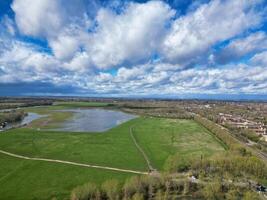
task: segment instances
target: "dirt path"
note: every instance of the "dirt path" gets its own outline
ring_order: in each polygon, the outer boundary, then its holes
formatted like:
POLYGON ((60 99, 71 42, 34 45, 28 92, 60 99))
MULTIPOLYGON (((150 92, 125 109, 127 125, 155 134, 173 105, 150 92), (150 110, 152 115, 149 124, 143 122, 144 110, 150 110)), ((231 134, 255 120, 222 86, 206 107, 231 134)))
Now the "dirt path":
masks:
POLYGON ((102 169, 107 170, 116 171, 130 173, 146 175, 150 174, 148 172, 144 172, 132 170, 123 169, 110 167, 94 165, 80 163, 68 161, 60 160, 51 159, 41 158, 29 157, 16 154, 11 153, 6 151, 0 150, 0 153, 13 157, 27 160, 42 161, 56 163, 60 163, 69 165, 73 165, 78 166, 90 168, 102 169))
POLYGON ((140 152, 144 158, 146 162, 150 172, 154 172, 158 171, 156 169, 152 167, 150 160, 149 161, 148 157, 144 151, 138 143, 133 133, 133 127, 131 126, 129 130, 130 132, 131 137, 135 145, 140 152))

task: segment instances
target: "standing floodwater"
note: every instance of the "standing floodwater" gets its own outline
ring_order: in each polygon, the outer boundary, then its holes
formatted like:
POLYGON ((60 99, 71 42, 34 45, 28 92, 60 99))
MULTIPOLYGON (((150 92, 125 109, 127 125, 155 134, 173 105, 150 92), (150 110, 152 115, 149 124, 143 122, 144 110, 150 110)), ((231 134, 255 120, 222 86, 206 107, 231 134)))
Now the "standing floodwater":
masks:
POLYGON ((6 124, 8 125, 4 128, 0 130, 7 130, 13 128, 17 128, 28 124, 35 120, 36 120, 42 117, 44 117, 47 115, 42 115, 35 113, 29 112, 28 111, 27 116, 24 117, 23 120, 22 120, 19 122, 12 123, 6 124))
POLYGON ((122 123, 132 119, 136 117, 137 116, 118 111, 102 109, 73 109, 69 110, 64 110, 62 111, 73 112, 74 116, 70 119, 63 123, 61 128, 55 129, 60 131, 81 132, 101 132, 105 131, 122 123))

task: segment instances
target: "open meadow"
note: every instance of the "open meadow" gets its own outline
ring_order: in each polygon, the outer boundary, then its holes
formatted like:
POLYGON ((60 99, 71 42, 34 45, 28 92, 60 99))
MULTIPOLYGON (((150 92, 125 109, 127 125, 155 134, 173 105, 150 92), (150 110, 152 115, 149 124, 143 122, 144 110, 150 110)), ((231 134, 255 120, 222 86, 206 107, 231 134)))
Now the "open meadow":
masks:
MULTIPOLYGON (((26 111, 30 112, 34 112, 45 115, 44 117, 34 121, 26 127, 17 129, 8 130, 0 134, 0 150, 23 156, 34 158, 38 158, 53 159, 115 168, 129 170, 133 170, 146 173, 149 169, 145 159, 140 151, 136 146, 130 133, 131 128, 135 139, 147 156, 150 161, 152 166, 159 171, 164 170, 164 164, 168 157, 177 153, 186 158, 205 156, 209 156, 218 152, 224 151, 223 145, 210 133, 203 127, 192 120, 186 120, 146 117, 141 116, 119 125, 107 131, 99 133, 85 133, 54 131, 50 130, 51 127, 56 127, 65 120, 72 117, 72 112, 57 112, 56 110, 80 106, 66 103, 59 105, 44 107, 37 107, 27 108, 26 111)), ((131 176, 136 174, 128 172, 113 171, 106 169, 98 169, 79 166, 75 166, 65 163, 52 163, 43 161, 27 160, 0 154, 0 195, 1 199, 50 199, 55 196, 58 199, 68 199, 71 191, 75 186, 80 185, 89 181, 99 184, 109 179, 116 179, 123 181, 131 176)), ((87 108, 91 106, 88 104, 83 104, 82 108, 87 108)), ((92 106, 100 106, 92 104, 92 106)))

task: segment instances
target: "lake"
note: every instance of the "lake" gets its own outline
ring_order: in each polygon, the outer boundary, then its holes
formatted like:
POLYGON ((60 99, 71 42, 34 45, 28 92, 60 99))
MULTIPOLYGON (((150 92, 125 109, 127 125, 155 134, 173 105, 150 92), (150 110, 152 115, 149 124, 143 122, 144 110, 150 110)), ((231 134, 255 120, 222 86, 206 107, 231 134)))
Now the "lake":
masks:
POLYGON ((58 131, 79 132, 102 132, 107 130, 116 126, 132 119, 137 117, 134 115, 130 114, 119 111, 103 109, 69 109, 65 110, 61 110, 56 112, 73 112, 74 116, 70 119, 63 123, 60 128, 55 129, 53 129, 58 131))

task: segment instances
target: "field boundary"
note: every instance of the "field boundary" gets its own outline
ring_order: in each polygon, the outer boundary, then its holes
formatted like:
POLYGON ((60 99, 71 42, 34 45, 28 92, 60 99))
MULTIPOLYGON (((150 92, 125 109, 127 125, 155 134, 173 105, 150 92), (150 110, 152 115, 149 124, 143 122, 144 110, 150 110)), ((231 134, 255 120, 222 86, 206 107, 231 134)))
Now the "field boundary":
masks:
POLYGON ((140 171, 132 170, 117 168, 109 167, 105 166, 93 165, 81 163, 74 162, 61 160, 53 159, 42 158, 34 157, 29 157, 16 154, 11 153, 6 151, 0 150, 0 153, 13 157, 22 159, 26 160, 41 161, 54 163, 58 163, 70 165, 79 166, 83 167, 92 168, 108 170, 121 172, 130 173, 145 175, 146 175, 150 174, 148 172, 144 172, 140 171))

